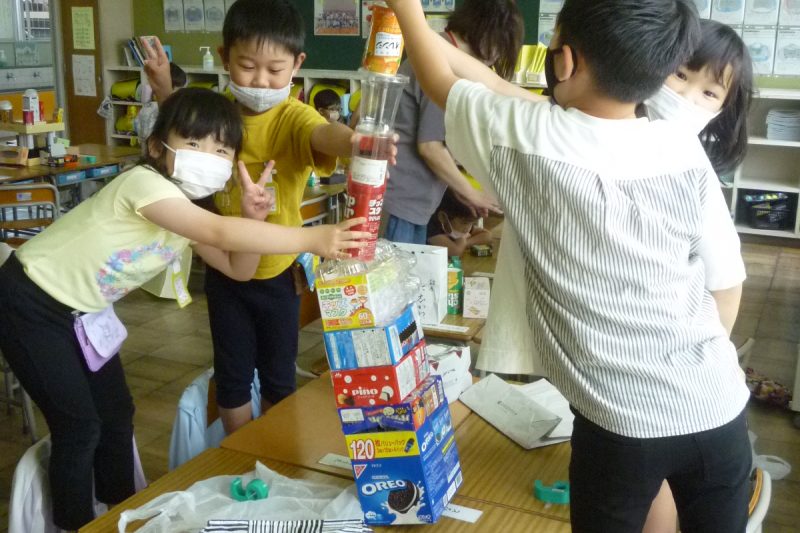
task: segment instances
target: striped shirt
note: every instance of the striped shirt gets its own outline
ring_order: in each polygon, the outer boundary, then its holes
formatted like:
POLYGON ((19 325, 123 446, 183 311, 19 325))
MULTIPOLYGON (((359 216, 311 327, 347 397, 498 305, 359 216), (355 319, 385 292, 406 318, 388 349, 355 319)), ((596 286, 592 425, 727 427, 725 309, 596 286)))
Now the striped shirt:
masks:
POLYGON ((451 89, 446 108, 447 143, 456 158, 497 197, 517 234, 524 261, 527 318, 546 373, 575 408, 588 419, 613 433, 640 438, 664 437, 692 433, 719 427, 739 415, 749 396, 735 351, 722 325, 711 291, 730 288, 741 283, 745 277, 738 239, 714 173, 696 136, 666 121, 601 119, 546 103, 534 103, 496 95, 483 86, 461 80, 451 89))

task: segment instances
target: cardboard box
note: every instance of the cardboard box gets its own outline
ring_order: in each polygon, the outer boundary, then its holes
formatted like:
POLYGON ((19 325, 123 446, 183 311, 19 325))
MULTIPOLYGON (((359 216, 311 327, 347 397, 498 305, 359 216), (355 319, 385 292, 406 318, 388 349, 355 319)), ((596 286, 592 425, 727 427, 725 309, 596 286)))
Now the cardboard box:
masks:
POLYGON ((711 15, 711 19, 730 25, 740 25, 743 23, 745 10, 745 0, 713 0, 711 15))
POLYGON ((376 525, 432 523, 437 521, 463 481, 449 410, 443 403, 417 431, 401 431, 353 434, 345 436, 361 505, 366 523, 376 525))
POLYGON ((385 276, 378 275, 369 272, 361 274, 336 278, 325 283, 320 277, 316 281, 317 294, 324 331, 332 331, 348 329, 367 328, 376 326, 374 312, 376 299, 380 296, 380 292, 388 287, 393 280, 387 280, 385 276))
POLYGON ((429 374, 424 340, 422 341, 395 365, 331 371, 331 378, 337 407, 388 405, 404 398, 414 390, 429 374))
POLYGON ((490 298, 490 280, 486 277, 464 277, 463 309, 462 313, 464 318, 477 318, 484 319, 488 317, 490 298))
POLYGON ((778 29, 776 44, 775 57, 773 72, 776 75, 800 75, 800 27, 782 27, 778 29))
POLYGON ((453 403, 460 397, 461 393, 474 384, 470 370, 471 362, 471 354, 469 346, 458 346, 443 344, 432 344, 427 347, 428 362, 431 374, 441 376, 444 390, 448 403, 453 403))
POLYGON ((383 406, 359 407, 339 408, 339 414, 344 435, 386 430, 403 430, 414 431, 420 428, 430 415, 434 413, 439 406, 447 402, 441 376, 435 375, 429 375, 419 386, 401 401, 383 406))
POLYGON ((777 25, 779 12, 780 0, 746 0, 744 23, 746 25, 769 25, 773 26, 777 25))
POLYGON ((411 304, 405 310, 391 325, 381 327, 350 330, 330 331, 323 334, 328 362, 332 370, 359 368, 395 364, 422 340, 424 335, 415 305, 411 304))
POLYGON ((413 254, 417 262, 411 271, 411 275, 418 277, 421 283, 419 295, 416 302, 422 324, 439 324, 444 318, 447 312, 447 249, 443 247, 402 243, 394 244, 399 249, 413 254))
POLYGON ((771 75, 773 72, 773 68, 775 56, 776 28, 772 26, 746 26, 743 31, 742 38, 744 42, 747 46, 753 62, 753 67, 755 75, 771 75))

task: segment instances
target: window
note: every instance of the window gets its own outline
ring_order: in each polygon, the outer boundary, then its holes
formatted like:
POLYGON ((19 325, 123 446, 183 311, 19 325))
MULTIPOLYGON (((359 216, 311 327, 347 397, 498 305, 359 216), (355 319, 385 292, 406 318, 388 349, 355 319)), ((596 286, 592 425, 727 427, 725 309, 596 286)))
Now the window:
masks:
POLYGON ((49 0, 22 0, 17 2, 21 4, 20 17, 22 31, 21 40, 49 40, 51 36, 51 25, 49 0))

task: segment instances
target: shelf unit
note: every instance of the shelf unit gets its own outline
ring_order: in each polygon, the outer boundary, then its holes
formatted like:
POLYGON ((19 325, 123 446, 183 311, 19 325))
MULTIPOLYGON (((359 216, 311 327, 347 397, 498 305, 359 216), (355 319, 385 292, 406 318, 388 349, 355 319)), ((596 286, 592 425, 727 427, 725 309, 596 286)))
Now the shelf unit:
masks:
POLYGON ((800 142, 771 140, 766 137, 766 116, 770 109, 777 108, 800 109, 800 90, 763 88, 755 93, 748 119, 749 123, 748 154, 734 174, 732 185, 725 191, 736 228, 740 233, 776 237, 800 239, 800 216, 798 216, 798 207, 800 195, 800 142), (748 222, 747 204, 744 199, 744 195, 751 191, 780 192, 789 195, 790 213, 790 220, 786 229, 760 229, 751 227, 748 222))
MULTIPOLYGON (((336 83, 344 85, 351 94, 360 88, 360 80, 361 74, 357 71, 330 70, 320 69, 301 69, 293 80, 295 84, 302 85, 304 95, 310 94, 312 87, 317 83, 336 83)), ((142 106, 141 102, 113 99, 111 117, 106 120, 106 137, 108 145, 130 144, 139 140, 135 135, 124 135, 115 131, 115 124, 118 118, 126 113, 128 106, 142 106)), ((229 75, 222 67, 217 67, 213 70, 204 70, 198 66, 181 67, 187 73, 188 83, 212 83, 215 90, 224 91, 229 82, 229 75)), ((146 76, 140 67, 119 66, 105 67, 104 86, 104 94, 110 95, 112 85, 117 82, 131 79, 144 80, 146 76)))

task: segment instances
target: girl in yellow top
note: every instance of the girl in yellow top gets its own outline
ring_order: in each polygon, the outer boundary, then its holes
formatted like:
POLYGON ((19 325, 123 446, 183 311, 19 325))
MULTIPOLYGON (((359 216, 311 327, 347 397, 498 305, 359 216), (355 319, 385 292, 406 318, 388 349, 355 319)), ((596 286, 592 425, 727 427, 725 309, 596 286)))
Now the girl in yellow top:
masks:
POLYGON ((180 258, 182 252, 189 244, 210 265, 233 278, 248 279, 255 270, 261 254, 313 252, 330 257, 344 257, 342 250, 359 244, 353 241, 366 235, 346 229, 356 221, 307 229, 281 226, 262 222, 270 205, 261 180, 254 184, 241 162, 238 166, 244 187, 240 210, 248 219, 215 215, 193 204, 190 200, 207 196, 225 187, 242 142, 242 124, 237 107, 219 94, 203 89, 182 89, 164 102, 149 141, 144 162, 123 174, 20 247, 0 269, 0 349, 24 387, 43 412, 51 432, 52 447, 49 470, 54 522, 60 529, 75 530, 93 519, 92 486, 99 501, 115 505, 134 492, 132 437, 134 407, 117 354, 103 360, 99 369, 89 353, 83 352, 75 335, 76 315, 99 312, 107 316, 109 306, 180 258))

